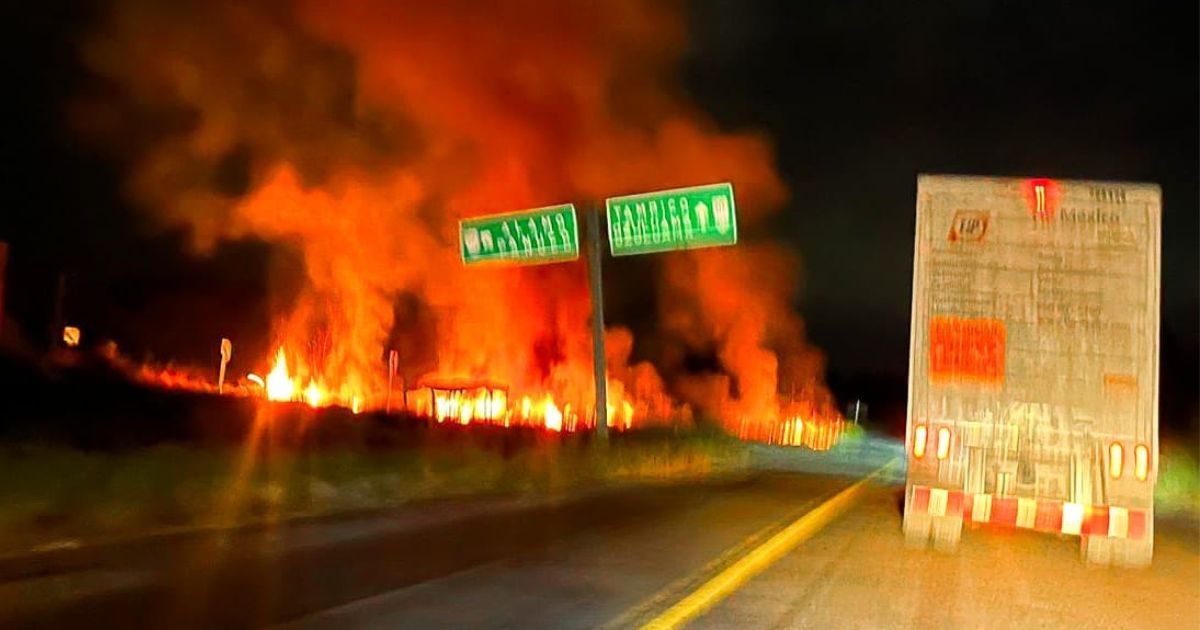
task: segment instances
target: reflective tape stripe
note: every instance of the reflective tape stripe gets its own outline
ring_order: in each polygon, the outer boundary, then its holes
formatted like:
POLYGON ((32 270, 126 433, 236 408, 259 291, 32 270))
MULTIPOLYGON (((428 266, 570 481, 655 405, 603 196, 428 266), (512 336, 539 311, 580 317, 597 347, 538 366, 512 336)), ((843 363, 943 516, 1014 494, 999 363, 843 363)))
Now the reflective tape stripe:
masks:
POLYGON ((1061 531, 1063 520, 1063 506, 1062 502, 1049 500, 1038 500, 1037 505, 1037 514, 1034 528, 1040 531, 1053 532, 1061 531))
POLYGON ((1109 511, 1108 506, 1090 506, 1082 533, 1089 535, 1102 535, 1107 536, 1109 525, 1109 511))
POLYGON ((924 513, 928 511, 929 500, 930 496, 930 488, 923 486, 914 486, 912 493, 912 503, 911 507, 914 513, 924 513))
POLYGON ((1108 529, 1107 536, 1114 538, 1126 538, 1128 534, 1129 524, 1129 510, 1119 507, 1109 507, 1108 529))
POLYGON ((1031 529, 1034 527, 1036 517, 1037 503, 1035 499, 1029 498, 1019 498, 1015 523, 1017 527, 1031 529))
POLYGON ((1065 534, 1074 535, 1081 535, 1085 513, 1085 509, 1082 504, 1074 503, 1064 503, 1063 510, 1061 532, 1065 534))
POLYGON ((973 494, 960 491, 926 486, 913 486, 908 508, 916 513, 927 513, 932 516, 960 516, 966 521, 1004 525, 1047 532, 1058 532, 1069 535, 1091 535, 1118 538, 1140 539, 1146 536, 1148 527, 1148 514, 1146 510, 1100 505, 1089 505, 1046 499, 1004 496, 1000 497, 985 493, 973 494))
POLYGON ((973 496, 971 515, 972 520, 976 522, 989 522, 991 516, 992 496, 988 494, 978 494, 973 496))
POLYGON ((1147 513, 1143 510, 1130 510, 1128 514, 1129 521, 1128 524, 1128 537, 1132 539, 1141 539, 1146 535, 1147 513))
POLYGON ((931 488, 929 494, 929 514, 933 516, 945 516, 948 497, 948 490, 937 488, 931 488))
POLYGON ((950 491, 947 497, 946 514, 952 516, 961 516, 963 512, 964 496, 963 492, 959 491, 950 491))
POLYGON ((992 499, 991 517, 990 522, 1003 525, 1014 526, 1016 523, 1018 508, 1017 499, 1014 497, 994 497, 992 499))

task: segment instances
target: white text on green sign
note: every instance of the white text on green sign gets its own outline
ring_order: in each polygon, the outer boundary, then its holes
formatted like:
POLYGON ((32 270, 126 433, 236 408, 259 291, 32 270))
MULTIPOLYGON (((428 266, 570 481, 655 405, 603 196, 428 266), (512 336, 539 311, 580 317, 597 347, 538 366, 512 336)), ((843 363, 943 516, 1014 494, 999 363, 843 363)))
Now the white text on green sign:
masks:
POLYGON ((533 264, 577 259, 579 252, 578 230, 574 205, 567 204, 504 214, 460 220, 460 252, 464 265, 493 262, 509 262, 533 264))
POLYGON ((672 250, 718 246, 735 244, 737 240, 737 224, 732 184, 722 183, 611 198, 606 201, 610 247, 613 256, 650 253, 672 250))

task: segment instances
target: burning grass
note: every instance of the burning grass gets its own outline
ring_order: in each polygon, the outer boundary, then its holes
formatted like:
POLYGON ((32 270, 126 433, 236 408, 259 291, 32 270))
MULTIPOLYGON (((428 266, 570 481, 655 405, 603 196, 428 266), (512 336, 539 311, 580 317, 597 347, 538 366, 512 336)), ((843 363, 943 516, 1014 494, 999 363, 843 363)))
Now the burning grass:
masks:
POLYGON ((280 259, 267 270, 261 303, 270 319, 269 351, 237 334, 244 308, 211 307, 221 325, 229 378, 224 388, 206 381, 218 370, 141 370, 142 382, 205 392, 214 391, 362 410, 393 409, 394 385, 454 379, 502 384, 511 396, 507 409, 448 401, 445 414, 502 425, 516 416, 563 432, 598 421, 639 428, 694 413, 718 420, 733 434, 772 434, 778 422, 794 422, 782 441, 826 445, 828 440, 802 429, 785 407, 797 400, 812 408, 802 419, 835 418, 837 407, 824 384, 824 356, 806 342, 803 322, 793 308, 801 265, 793 251, 768 241, 769 219, 788 199, 767 138, 754 130, 726 131, 702 113, 670 79, 687 57, 687 17, 680 4, 638 0, 610 3, 472 2, 466 21, 456 3, 184 1, 167 13, 137 0, 118 0, 80 43, 83 63, 108 89, 82 92, 69 117, 72 127, 102 148, 115 147, 131 194, 157 225, 186 231, 199 254, 218 253, 221 245, 250 239, 267 243, 280 259), (625 313, 608 313, 614 322, 655 323, 653 342, 635 354, 632 330, 615 325, 606 331, 608 410, 595 408, 588 274, 582 260, 530 266, 478 268, 463 266, 455 245, 460 219, 550 204, 716 182, 731 182, 737 190, 737 228, 745 238, 735 247, 683 251, 645 261, 607 291, 639 294, 625 313), (149 116, 170 120, 188 111, 188 124, 161 128, 140 124, 149 116), (685 357, 710 355, 714 365, 694 373, 685 357), (525 396, 541 409, 523 413, 525 396))
POLYGON ((65 446, 10 446, 0 452, 0 551, 13 552, 64 539, 98 540, 180 528, 227 527, 307 516, 397 507, 417 501, 484 495, 533 495, 566 492, 603 485, 696 477, 741 466, 747 461, 745 447, 721 434, 702 431, 636 431, 614 436, 608 447, 597 448, 586 436, 482 426, 439 428, 435 431, 401 430, 393 444, 368 446, 349 443, 317 448, 272 445, 270 439, 260 440, 257 448, 169 444, 102 452, 89 452, 65 446))

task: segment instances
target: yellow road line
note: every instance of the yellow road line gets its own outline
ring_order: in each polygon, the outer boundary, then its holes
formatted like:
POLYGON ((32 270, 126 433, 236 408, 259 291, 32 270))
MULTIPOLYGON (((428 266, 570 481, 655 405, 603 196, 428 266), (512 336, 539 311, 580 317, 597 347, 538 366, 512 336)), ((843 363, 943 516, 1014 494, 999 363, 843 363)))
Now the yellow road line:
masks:
POLYGON ((848 508, 868 483, 898 462, 898 458, 890 461, 867 477, 854 484, 802 516, 786 528, 750 552, 658 616, 641 627, 642 630, 669 630, 681 627, 709 609, 742 586, 751 578, 766 569, 795 547, 811 537, 848 508))

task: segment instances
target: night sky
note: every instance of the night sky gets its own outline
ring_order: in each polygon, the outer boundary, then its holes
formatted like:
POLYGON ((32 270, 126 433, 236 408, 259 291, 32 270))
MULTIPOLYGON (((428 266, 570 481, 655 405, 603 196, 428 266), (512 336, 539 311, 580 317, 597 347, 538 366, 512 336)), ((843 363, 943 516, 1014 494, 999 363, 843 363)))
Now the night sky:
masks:
MULTIPOLYGON (((772 229, 802 254, 804 284, 796 299, 812 341, 828 355, 830 382, 842 402, 861 395, 889 416, 902 406, 906 375, 916 174, 925 172, 1149 181, 1163 188, 1163 421, 1179 428, 1194 426, 1197 405, 1198 133, 1197 3, 1123 3, 1107 7, 1068 2, 895 3, 707 0, 689 3, 690 43, 681 78, 685 90, 723 129, 759 129, 771 136, 791 199, 772 229)), ((143 348, 172 348, 185 359, 198 353, 186 338, 216 339, 222 318, 235 310, 246 325, 266 330, 266 306, 261 299, 272 258, 265 244, 245 240, 223 246, 211 259, 186 256, 185 234, 150 228, 123 199, 120 163, 77 140, 63 124, 63 110, 86 79, 75 46, 95 15, 95 3, 45 2, 5 9, 6 73, 5 198, 0 217, 0 238, 12 244, 6 308, 26 344, 45 344, 55 276, 67 270, 71 316, 143 348), (154 326, 178 318, 198 322, 186 336, 175 326, 154 326)), ((10 326, 6 344, 18 343, 10 326)))
POLYGON ((805 287, 798 299, 813 341, 829 354, 832 383, 843 401, 861 393, 895 407, 905 396, 916 178, 919 172, 1144 181, 1160 183, 1164 195, 1162 316, 1164 423, 1196 418, 1197 351, 1198 126, 1197 3, 1122 3, 1109 8, 1070 2, 718 2, 695 2, 687 82, 695 98, 724 125, 764 127, 773 138, 792 199, 778 224, 804 255, 805 287))

